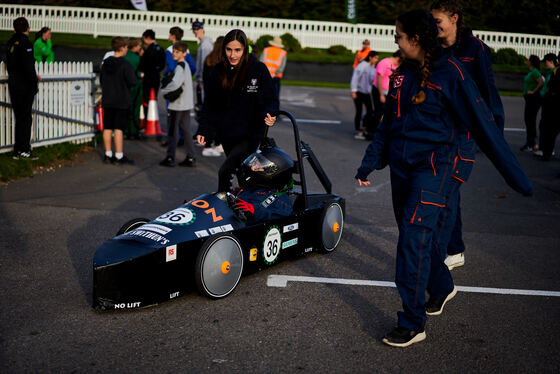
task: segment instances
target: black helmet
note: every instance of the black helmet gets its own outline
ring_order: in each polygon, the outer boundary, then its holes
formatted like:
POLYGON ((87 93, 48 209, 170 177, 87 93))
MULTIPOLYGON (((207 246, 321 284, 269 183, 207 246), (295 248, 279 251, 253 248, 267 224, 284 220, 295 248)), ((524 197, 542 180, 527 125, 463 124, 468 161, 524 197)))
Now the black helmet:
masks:
POLYGON ((239 183, 242 188, 254 187, 267 188, 276 188, 280 189, 284 187, 291 181, 294 163, 290 156, 281 149, 277 147, 267 147, 259 151, 255 152, 245 159, 241 166, 240 173, 239 183))

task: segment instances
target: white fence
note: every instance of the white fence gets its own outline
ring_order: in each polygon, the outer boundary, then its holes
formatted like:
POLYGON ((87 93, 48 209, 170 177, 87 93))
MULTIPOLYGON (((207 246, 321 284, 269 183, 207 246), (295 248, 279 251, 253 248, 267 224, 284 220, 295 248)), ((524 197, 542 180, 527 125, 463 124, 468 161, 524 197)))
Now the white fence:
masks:
MULTIPOLYGON (((360 48, 364 39, 370 39, 374 50, 388 52, 396 50, 393 37, 395 25, 352 24, 348 23, 248 17, 177 13, 111 9, 0 4, 0 30, 12 30, 12 22, 15 17, 24 16, 30 21, 31 29, 36 31, 47 24, 56 33, 67 33, 114 36, 140 36, 145 29, 152 28, 158 37, 166 39, 170 27, 180 25, 185 31, 185 39, 196 40, 190 30, 191 23, 197 19, 204 22, 207 35, 215 39, 218 35, 223 35, 233 28, 243 29, 251 40, 255 40, 260 36, 266 34, 277 36, 289 32, 300 41, 303 47, 327 48, 333 45, 343 45, 354 51, 360 48)), ((474 34, 494 49, 511 48, 526 56, 533 54, 543 57, 547 53, 560 51, 560 36, 553 36, 483 31, 474 31, 474 34)))
MULTIPOLYGON (((41 78, 33 107, 33 123, 31 139, 32 146, 39 146, 70 141, 79 142, 85 142, 91 140, 95 133, 94 108, 92 87, 95 85, 92 62, 56 62, 36 64, 36 69, 41 78)), ((2 61, 0 65, 0 153, 11 151, 15 140, 15 124, 8 87, 8 76, 6 66, 2 61)))

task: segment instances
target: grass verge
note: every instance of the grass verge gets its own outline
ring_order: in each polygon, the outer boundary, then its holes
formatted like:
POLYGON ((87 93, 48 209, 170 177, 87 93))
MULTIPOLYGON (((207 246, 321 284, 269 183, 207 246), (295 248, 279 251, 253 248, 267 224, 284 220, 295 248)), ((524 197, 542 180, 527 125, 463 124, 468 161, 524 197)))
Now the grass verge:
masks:
POLYGON ((88 144, 74 144, 70 142, 35 148, 33 150, 33 154, 37 155, 39 159, 35 161, 27 160, 13 160, 13 152, 0 154, 0 182, 5 183, 25 177, 31 176, 38 172, 55 170, 53 169, 60 166, 61 161, 73 160, 78 153, 88 149, 88 144))

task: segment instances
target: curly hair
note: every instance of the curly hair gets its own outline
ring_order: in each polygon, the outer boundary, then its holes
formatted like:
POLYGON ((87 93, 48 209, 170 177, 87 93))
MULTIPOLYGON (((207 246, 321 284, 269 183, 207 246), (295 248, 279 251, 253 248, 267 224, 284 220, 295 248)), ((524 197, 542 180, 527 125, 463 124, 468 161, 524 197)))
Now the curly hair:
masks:
POLYGON ((456 44, 460 44, 462 38, 465 32, 463 9, 461 3, 457 0, 437 0, 432 3, 430 7, 430 11, 435 10, 440 11, 445 13, 450 17, 456 14, 458 17, 457 23, 456 44))
POLYGON ((413 104, 421 104, 425 99, 425 94, 423 90, 427 82, 430 75, 430 68, 440 47, 437 36, 438 34, 437 25, 431 13, 423 10, 411 10, 398 16, 397 21, 403 31, 407 36, 409 40, 417 36, 418 42, 424 53, 424 60, 420 67, 421 82, 420 83, 420 90, 412 99, 413 104))

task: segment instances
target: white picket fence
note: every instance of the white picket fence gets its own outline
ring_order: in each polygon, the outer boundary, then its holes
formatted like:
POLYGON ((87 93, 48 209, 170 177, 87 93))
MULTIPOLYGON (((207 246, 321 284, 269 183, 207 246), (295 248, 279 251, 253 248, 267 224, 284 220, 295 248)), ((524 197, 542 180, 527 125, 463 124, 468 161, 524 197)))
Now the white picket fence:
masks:
MULTIPOLYGON (((255 40, 262 35, 267 34, 277 36, 289 32, 300 41, 303 47, 327 48, 333 45, 343 45, 353 51, 359 49, 364 38, 370 39, 374 50, 388 52, 396 50, 394 42, 394 25, 352 24, 348 23, 248 17, 182 13, 161 12, 77 7, 66 7, 0 4, 0 30, 12 30, 12 22, 15 17, 24 16, 30 21, 31 29, 36 31, 47 24, 56 33, 66 33, 113 36, 138 37, 145 29, 152 28, 160 38, 166 38, 170 27, 180 25, 185 31, 185 40, 196 40, 189 27, 194 20, 204 21, 206 34, 215 39, 218 35, 223 35, 234 28, 243 29, 251 40, 255 40)), ((494 49, 511 48, 526 56, 533 54, 542 57, 547 53, 558 53, 560 49, 560 36, 481 31, 477 30, 474 34, 494 49)))
MULTIPOLYGON (((94 104, 92 88, 95 84, 94 79, 93 66, 92 62, 55 62, 36 64, 36 70, 43 80, 39 82, 38 90, 33 107, 33 123, 31 141, 33 147, 71 141, 81 143, 91 140, 95 134, 94 104)), ((15 140, 15 122, 11 105, 8 87, 8 76, 6 66, 3 61, 0 65, 0 153, 11 151, 15 140)))

